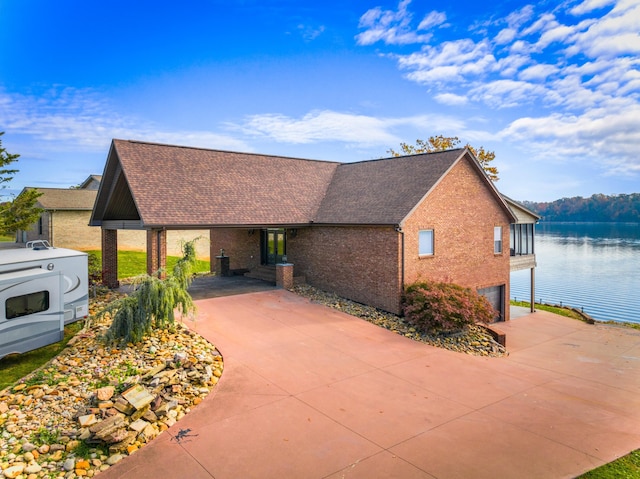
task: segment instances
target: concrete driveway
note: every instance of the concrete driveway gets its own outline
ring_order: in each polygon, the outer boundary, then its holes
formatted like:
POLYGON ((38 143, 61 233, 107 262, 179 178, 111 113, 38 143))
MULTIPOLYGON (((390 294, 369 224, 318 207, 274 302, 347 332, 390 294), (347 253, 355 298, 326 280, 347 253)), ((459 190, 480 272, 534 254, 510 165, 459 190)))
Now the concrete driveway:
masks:
POLYGON ((225 371, 215 391, 181 421, 144 448, 99 475, 103 478, 219 478, 571 478, 640 447, 640 331, 618 327, 591 325, 543 312, 525 315, 499 326, 506 332, 510 357, 483 358, 446 351, 413 341, 353 317, 313 303, 282 289, 198 301, 198 319, 189 326, 216 345, 225 357, 225 371))

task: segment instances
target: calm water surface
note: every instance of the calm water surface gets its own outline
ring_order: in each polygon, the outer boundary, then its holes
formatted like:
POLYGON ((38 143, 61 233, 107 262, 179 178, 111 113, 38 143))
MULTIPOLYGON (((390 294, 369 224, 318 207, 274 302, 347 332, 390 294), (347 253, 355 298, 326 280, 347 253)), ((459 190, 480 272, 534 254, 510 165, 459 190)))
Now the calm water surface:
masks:
MULTIPOLYGON (((611 320, 640 323, 640 224, 614 223, 542 223, 536 225, 536 236, 535 243, 537 264, 536 273, 536 302, 568 305, 580 308, 597 320, 611 320)), ((511 298, 528 301, 530 296, 529 283, 529 270, 511 273, 511 298)))

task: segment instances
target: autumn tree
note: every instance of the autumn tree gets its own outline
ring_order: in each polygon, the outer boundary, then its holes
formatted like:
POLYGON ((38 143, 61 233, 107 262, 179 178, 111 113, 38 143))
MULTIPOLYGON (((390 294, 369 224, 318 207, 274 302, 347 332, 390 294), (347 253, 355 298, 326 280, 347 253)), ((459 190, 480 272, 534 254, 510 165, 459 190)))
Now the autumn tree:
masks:
MULTIPOLYGON (((38 220, 43 210, 36 206, 37 199, 41 194, 35 189, 26 189, 10 201, 0 203, 0 233, 5 234, 15 233, 16 231, 30 228, 32 224, 38 220)), ((8 153, 2 145, 2 141, 1 137, 5 133, 0 131, 0 189, 6 189, 8 184, 19 170, 10 168, 10 165, 16 162, 20 155, 8 153)))
MULTIPOLYGON (((416 144, 412 145, 405 143, 400 143, 400 153, 390 148, 387 152, 395 157, 401 156, 435 152, 455 148, 460 142, 459 137, 446 137, 441 134, 436 136, 432 136, 426 141, 420 139, 416 140, 416 144)), ((499 180, 498 169, 490 164, 495 158, 495 153, 484 149, 484 147, 475 148, 468 143, 466 146, 476 158, 487 174, 491 181, 495 182, 499 180)))

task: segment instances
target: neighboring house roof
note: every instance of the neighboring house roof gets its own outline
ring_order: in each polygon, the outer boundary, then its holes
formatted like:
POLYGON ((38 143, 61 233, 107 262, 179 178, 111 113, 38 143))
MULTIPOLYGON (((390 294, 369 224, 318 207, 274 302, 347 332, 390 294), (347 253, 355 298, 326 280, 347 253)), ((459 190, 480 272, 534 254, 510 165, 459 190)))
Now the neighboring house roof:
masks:
POLYGON ((70 189, 54 188, 34 188, 28 187, 24 190, 36 190, 43 194, 38 198, 37 205, 46 210, 92 210, 96 199, 97 190, 70 189))
POLYGON ((467 148, 427 154, 350 163, 342 163, 213 150, 113 139, 90 224, 96 226, 111 222, 118 227, 147 228, 164 227, 175 228, 221 226, 290 226, 314 223, 335 224, 399 225, 458 161, 470 161, 484 180, 507 215, 513 219, 513 214, 467 148))
POLYGON ((97 190, 101 181, 102 177, 101 175, 97 175, 93 174, 95 175, 90 175, 87 179, 78 186, 79 189, 93 189, 97 190))

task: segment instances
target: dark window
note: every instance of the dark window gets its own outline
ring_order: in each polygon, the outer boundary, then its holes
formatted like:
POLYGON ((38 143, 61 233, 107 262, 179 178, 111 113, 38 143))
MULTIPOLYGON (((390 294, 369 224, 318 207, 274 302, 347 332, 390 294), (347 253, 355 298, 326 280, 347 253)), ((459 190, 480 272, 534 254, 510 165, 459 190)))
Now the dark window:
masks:
POLYGON ((12 319, 36 313, 45 311, 49 309, 49 291, 41 291, 39 292, 8 298, 5 303, 5 311, 7 319, 12 319))
POLYGON ((510 224, 510 250, 511 256, 520 255, 529 255, 534 254, 534 224, 530 223, 525 223, 521 224, 510 224))
POLYGON ((43 218, 41 215, 38 221, 38 234, 41 235, 43 234, 43 218))

